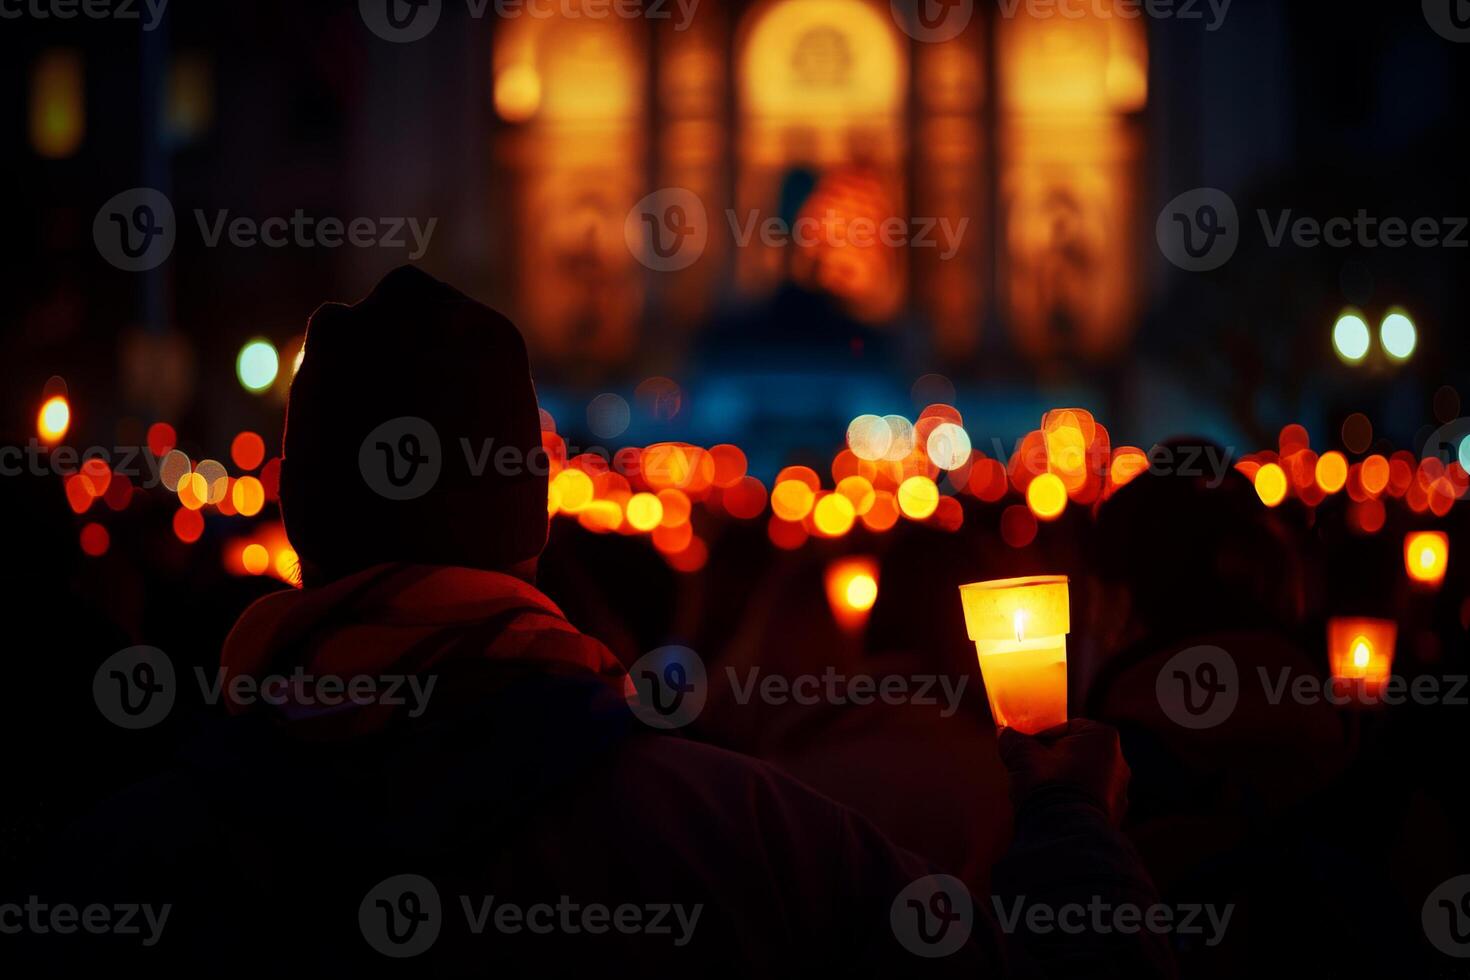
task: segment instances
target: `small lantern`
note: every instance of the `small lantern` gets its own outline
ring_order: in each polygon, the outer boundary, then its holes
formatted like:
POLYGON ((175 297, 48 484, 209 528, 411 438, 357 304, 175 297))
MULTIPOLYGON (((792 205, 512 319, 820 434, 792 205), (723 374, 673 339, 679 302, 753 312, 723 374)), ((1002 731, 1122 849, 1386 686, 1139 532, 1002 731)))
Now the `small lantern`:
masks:
POLYGON ((1445 577, 1449 551, 1448 536, 1443 532, 1410 532, 1405 538, 1404 553, 1405 569, 1410 578, 1418 583, 1437 588, 1445 577))
POLYGON ((1397 631, 1397 624, 1387 620, 1353 617, 1335 617, 1328 621, 1328 643, 1329 665, 1334 682, 1361 683, 1366 694, 1376 697, 1383 689, 1391 674, 1397 631))
POLYGON ((998 726, 1014 728, 1025 734, 1033 734, 1067 723, 1066 636, 1070 630, 1068 579, 1064 576, 1041 576, 985 582, 962 586, 960 590, 969 638, 974 641, 992 713, 998 726))
POLYGON ((828 566, 825 577, 826 591, 834 619, 846 632, 859 632, 865 625, 878 595, 878 569, 876 560, 866 557, 852 557, 835 561, 828 566))

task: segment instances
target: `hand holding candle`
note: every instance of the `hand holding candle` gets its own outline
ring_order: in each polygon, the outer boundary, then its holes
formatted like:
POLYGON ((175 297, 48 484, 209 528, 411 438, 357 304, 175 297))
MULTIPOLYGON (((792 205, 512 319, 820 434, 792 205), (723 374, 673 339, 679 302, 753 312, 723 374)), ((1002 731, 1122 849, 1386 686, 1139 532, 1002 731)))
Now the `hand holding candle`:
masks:
POLYGON ((974 641, 992 713, 999 728, 1010 727, 1031 735, 1067 723, 1066 635, 1070 630, 1068 579, 1064 576, 1044 576, 977 583, 960 587, 969 638, 974 641))

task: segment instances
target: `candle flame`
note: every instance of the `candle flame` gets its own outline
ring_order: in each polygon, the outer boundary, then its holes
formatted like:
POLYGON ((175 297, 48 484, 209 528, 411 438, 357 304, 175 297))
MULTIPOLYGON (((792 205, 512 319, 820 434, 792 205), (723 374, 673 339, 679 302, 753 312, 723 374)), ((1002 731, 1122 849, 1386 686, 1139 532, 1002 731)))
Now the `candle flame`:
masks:
POLYGON ((1017 609, 1014 614, 1014 627, 1016 640, 1018 643, 1024 641, 1024 625, 1025 613, 1023 609, 1017 609))
POLYGON ((1369 664, 1371 657, 1371 649, 1365 638, 1359 637, 1355 642, 1352 651, 1352 657, 1354 666, 1360 669, 1366 668, 1369 664))

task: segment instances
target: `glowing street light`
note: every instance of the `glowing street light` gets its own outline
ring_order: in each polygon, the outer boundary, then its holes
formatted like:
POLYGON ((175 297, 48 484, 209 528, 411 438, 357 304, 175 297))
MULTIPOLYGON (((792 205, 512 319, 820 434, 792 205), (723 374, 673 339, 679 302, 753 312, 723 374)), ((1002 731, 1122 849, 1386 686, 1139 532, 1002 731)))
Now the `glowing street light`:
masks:
POLYGON ((46 400, 38 413, 37 426, 39 436, 45 443, 56 443, 65 436, 70 424, 70 408, 67 398, 62 395, 55 395, 46 400))
POLYGON ((237 375, 243 387, 252 392, 259 393, 267 390, 274 384, 279 368, 279 359, 275 346, 267 340, 258 339, 248 342, 241 350, 237 359, 237 375))
POLYGON ((1413 322, 1404 312, 1391 312, 1383 321, 1380 327, 1380 341, 1387 355, 1393 360, 1402 362, 1411 357, 1417 345, 1417 331, 1413 322))
POLYGON ((1332 338, 1334 346, 1340 358, 1350 364, 1356 364, 1362 361, 1370 348, 1371 336, 1367 323, 1358 314, 1349 312, 1341 315, 1334 326, 1332 338))

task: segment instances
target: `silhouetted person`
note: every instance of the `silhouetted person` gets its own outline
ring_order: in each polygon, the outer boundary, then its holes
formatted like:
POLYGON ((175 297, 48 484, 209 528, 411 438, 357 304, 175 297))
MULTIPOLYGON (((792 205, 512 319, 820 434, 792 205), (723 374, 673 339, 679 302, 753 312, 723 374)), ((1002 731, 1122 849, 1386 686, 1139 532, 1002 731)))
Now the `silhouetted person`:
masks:
POLYGON ((1129 830, 1161 891, 1172 901, 1204 901, 1239 907, 1222 945, 1196 948, 1180 963, 1188 974, 1230 973, 1263 962, 1376 973, 1391 969, 1388 961, 1377 961, 1352 937, 1383 927, 1379 900, 1389 886, 1370 877, 1375 861, 1352 851, 1339 853, 1329 831, 1336 816, 1320 797, 1351 761, 1348 714, 1324 700, 1294 698, 1288 685, 1321 674, 1299 641, 1305 586, 1299 546, 1275 512, 1262 505, 1249 479, 1231 467, 1219 471, 1213 464, 1229 459, 1225 448, 1193 438, 1161 443, 1173 463, 1137 477, 1101 507, 1096 530, 1093 631, 1104 659, 1090 687, 1086 713, 1117 725, 1135 773, 1129 830))
MULTIPOLYGON (((1170 972, 1163 937, 1105 932, 1003 935, 990 896, 976 896, 969 939, 947 958, 923 961, 900 942, 936 944, 964 936, 961 896, 904 890, 936 870, 885 840, 865 819, 759 761, 648 728, 625 701, 623 668, 601 643, 578 632, 532 581, 547 529, 546 480, 536 402, 522 339, 509 321, 413 268, 394 271, 357 307, 325 306, 313 316, 288 407, 281 488, 284 521, 300 556, 305 588, 266 596, 241 616, 222 653, 227 682, 263 681, 271 699, 226 698, 233 721, 196 743, 178 771, 119 800, 65 843, 72 871, 54 891, 75 901, 171 902, 173 911, 149 961, 205 964, 214 972, 264 968, 293 975, 351 975, 400 967, 416 975, 554 975, 679 969, 692 976, 906 975, 915 968, 967 977, 1021 974, 1148 977, 1170 972), (359 703, 325 704, 339 678, 379 679, 411 674, 404 706, 369 695, 359 703)), ((1015 843, 996 873, 998 886, 1032 904, 1151 903, 1151 887, 1117 831, 1128 775, 1112 730, 1081 720, 1043 738, 1004 738, 1017 809, 1015 843)), ((116 936, 98 942, 109 957, 134 950, 116 936)), ((916 808, 944 808, 940 797, 912 801, 916 808)))

